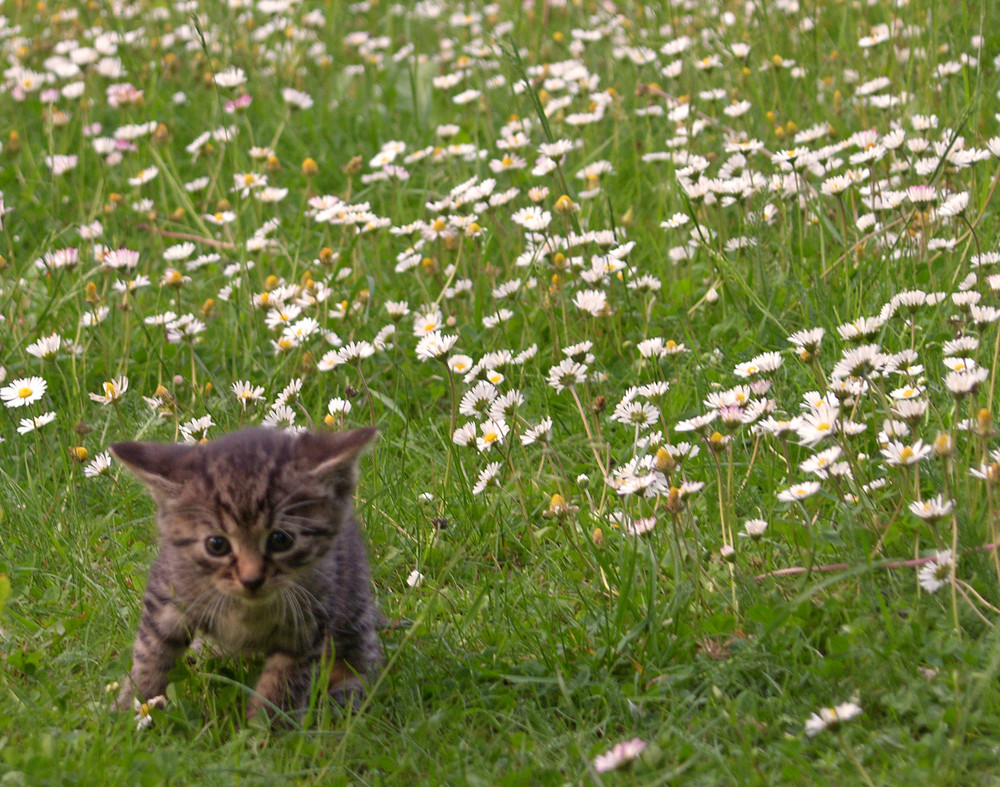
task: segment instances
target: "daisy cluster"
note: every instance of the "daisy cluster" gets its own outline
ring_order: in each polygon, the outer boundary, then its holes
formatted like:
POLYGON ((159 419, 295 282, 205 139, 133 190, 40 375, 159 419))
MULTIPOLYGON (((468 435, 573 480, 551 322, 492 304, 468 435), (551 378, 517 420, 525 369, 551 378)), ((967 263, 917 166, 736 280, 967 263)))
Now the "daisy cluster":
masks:
POLYGON ((558 1, 524 8, 534 23, 544 14, 546 37, 531 48, 498 3, 469 8, 436 0, 382 7, 355 2, 346 28, 332 22, 329 9, 290 0, 232 0, 218 8, 185 0, 168 6, 114 2, 94 20, 71 8, 43 20, 4 20, 2 102, 19 125, 5 140, 0 214, 14 278, 4 283, 2 399, 21 438, 56 421, 87 476, 105 475, 110 464, 87 422, 113 423, 100 438, 130 437, 149 421, 162 437, 198 441, 245 422, 294 429, 343 426, 404 412, 391 399, 403 380, 438 397, 427 428, 445 433, 475 496, 508 495, 551 516, 583 523, 596 542, 607 528, 632 536, 655 533, 659 522, 719 521, 711 546, 735 560, 736 532, 760 540, 774 518, 816 530, 846 513, 869 529, 876 550, 892 543, 895 532, 873 513, 903 505, 925 523, 918 547, 953 550, 941 564, 957 561, 956 461, 975 482, 995 483, 1000 454, 992 447, 1000 252, 978 246, 1000 139, 934 109, 969 81, 997 81, 978 35, 943 57, 901 2, 880 22, 858 15, 859 60, 847 66, 760 50, 761 29, 780 17, 792 50, 840 13, 795 3, 683 3, 669 14, 649 5, 634 20, 611 2, 587 9, 558 1), (749 286, 749 270, 774 254, 773 269, 789 277, 808 262, 810 286, 851 290, 866 316, 771 314, 749 286), (780 346, 728 352, 708 346, 707 330, 741 286, 788 340, 780 346), (787 97, 814 91, 816 116, 792 118, 747 86, 754 76, 787 97), (877 304, 851 280, 877 265, 891 270, 899 286, 877 304), (934 81, 918 94, 877 73, 886 61, 934 81), (336 123, 356 115, 366 143, 341 151, 336 123), (408 127, 388 126, 389 93, 415 117, 434 119, 408 127), (754 500, 744 490, 755 472, 779 481, 754 500), (27 182, 51 182, 51 200, 31 196, 27 182))

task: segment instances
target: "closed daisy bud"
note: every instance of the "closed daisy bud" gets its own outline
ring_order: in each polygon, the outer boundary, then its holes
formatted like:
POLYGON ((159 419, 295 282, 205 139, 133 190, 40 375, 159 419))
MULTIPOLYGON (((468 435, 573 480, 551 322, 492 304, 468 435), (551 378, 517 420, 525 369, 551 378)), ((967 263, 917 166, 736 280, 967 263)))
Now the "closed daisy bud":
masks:
POLYGON ((88 450, 83 445, 77 445, 69 448, 71 458, 75 461, 81 463, 87 461, 89 454, 88 450))
POLYGON ((597 547, 603 546, 604 540, 602 528, 598 527, 593 530, 592 537, 593 542, 597 547))
POLYGON ((577 211, 579 207, 568 195, 563 194, 554 202, 553 209, 558 213, 568 214, 577 211))
POLYGON ((673 455, 666 449, 662 447, 657 450, 655 457, 655 465, 657 470, 667 475, 674 470, 677 465, 677 462, 673 455))
MULTIPOLYGON (((342 165, 341 169, 344 174, 351 175, 355 174, 361 171, 363 161, 362 157, 355 155, 346 164, 342 165)), ((307 159, 309 162, 311 159, 307 159)), ((303 165, 304 168, 305 163, 303 165)))
POLYGON ((96 285, 92 280, 85 285, 85 300, 91 304, 96 304, 100 302, 101 298, 97 291, 96 285))
POLYGON ((946 432, 939 432, 935 438, 933 448, 936 455, 943 457, 949 457, 953 455, 955 450, 954 440, 950 434, 946 432))
POLYGON ((681 491, 678 487, 671 486, 668 492, 665 503, 665 507, 668 513, 674 514, 678 514, 683 511, 684 507, 683 497, 681 491))
POLYGON ((730 436, 725 436, 717 431, 711 433, 708 439, 708 446, 711 451, 716 452, 724 450, 731 440, 730 436))
MULTIPOLYGON (((311 177, 317 174, 319 170, 317 162, 312 157, 308 157, 301 163, 301 173, 307 177, 311 177)), ((360 160, 357 165, 360 167, 360 160)))
POLYGON ((993 433, 991 413, 989 409, 985 408, 980 408, 977 413, 975 430, 977 435, 984 436, 988 436, 993 433))

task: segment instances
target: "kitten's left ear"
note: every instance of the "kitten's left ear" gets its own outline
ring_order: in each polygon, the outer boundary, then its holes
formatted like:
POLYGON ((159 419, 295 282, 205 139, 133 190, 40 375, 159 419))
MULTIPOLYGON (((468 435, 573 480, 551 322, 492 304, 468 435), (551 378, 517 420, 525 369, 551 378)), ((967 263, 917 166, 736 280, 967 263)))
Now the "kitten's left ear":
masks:
POLYGON ((147 442, 120 442, 110 446, 111 453, 120 461, 141 481, 145 484, 158 502, 160 496, 166 497, 175 494, 182 487, 182 476, 187 466, 187 461, 196 447, 190 445, 147 442))
POLYGON ((307 432, 301 434, 296 445, 296 451, 300 460, 305 466, 306 475, 327 484, 338 494, 350 494, 357 482, 357 459, 368 449, 378 433, 378 429, 373 426, 350 431, 330 434, 323 434, 307 432))

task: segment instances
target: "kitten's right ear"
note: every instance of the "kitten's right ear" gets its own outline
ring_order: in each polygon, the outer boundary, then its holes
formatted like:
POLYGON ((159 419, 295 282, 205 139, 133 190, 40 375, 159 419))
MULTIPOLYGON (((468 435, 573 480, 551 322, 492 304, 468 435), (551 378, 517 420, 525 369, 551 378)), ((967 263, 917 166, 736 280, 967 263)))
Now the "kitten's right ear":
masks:
POLYGON ((110 446, 111 453, 120 461, 141 481, 146 485, 156 498, 162 495, 173 495, 181 486, 183 473, 188 460, 196 446, 181 444, 170 444, 150 442, 120 442, 110 446))

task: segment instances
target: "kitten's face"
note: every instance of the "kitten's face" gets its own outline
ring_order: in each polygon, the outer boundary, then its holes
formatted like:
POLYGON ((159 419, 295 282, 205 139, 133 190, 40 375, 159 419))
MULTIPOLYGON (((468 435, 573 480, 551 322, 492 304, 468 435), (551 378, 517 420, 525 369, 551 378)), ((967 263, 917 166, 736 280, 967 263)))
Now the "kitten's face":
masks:
POLYGON ((361 430, 333 435, 296 435, 256 428, 233 434, 200 446, 182 446, 147 443, 126 443, 113 446, 114 453, 147 484, 157 504, 157 521, 161 537, 161 561, 167 564, 177 593, 193 603, 212 592, 249 604, 269 601, 297 582, 297 578, 320 562, 329 549, 351 504, 357 455, 374 436, 375 430, 361 430))
POLYGON ((215 466, 202 480, 192 480, 177 497, 159 505, 158 524, 165 537, 164 545, 177 559, 197 568, 199 574, 210 579, 215 588, 224 595, 250 601, 263 600, 294 581, 299 573, 312 567, 324 556, 337 533, 343 517, 344 502, 319 489, 309 489, 282 477, 286 475, 279 466, 265 466, 261 472, 245 476, 231 473, 233 469, 227 462, 215 466), (228 483, 211 482, 221 475, 231 475, 228 483))

